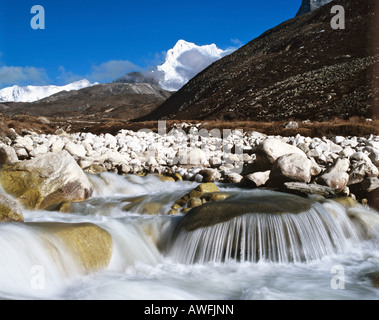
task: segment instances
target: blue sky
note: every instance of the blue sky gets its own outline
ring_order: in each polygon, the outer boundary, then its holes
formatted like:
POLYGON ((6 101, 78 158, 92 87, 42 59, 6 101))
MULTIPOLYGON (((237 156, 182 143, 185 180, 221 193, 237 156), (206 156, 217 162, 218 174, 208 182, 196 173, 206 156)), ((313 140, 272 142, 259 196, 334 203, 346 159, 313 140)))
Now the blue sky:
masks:
POLYGON ((301 0, 235 0, 231 1, 221 0, 190 1, 170 0, 39 0, 0 0, 0 88, 16 84, 20 85, 65 84, 85 77, 91 81, 106 82, 111 81, 120 74, 137 70, 147 70, 163 62, 165 52, 174 46, 180 38, 199 45, 215 43, 221 49, 237 47, 252 40, 267 30, 286 20, 294 17, 301 4, 301 0), (30 23, 34 15, 30 12, 33 5, 42 5, 45 10, 45 30, 32 30, 30 23))

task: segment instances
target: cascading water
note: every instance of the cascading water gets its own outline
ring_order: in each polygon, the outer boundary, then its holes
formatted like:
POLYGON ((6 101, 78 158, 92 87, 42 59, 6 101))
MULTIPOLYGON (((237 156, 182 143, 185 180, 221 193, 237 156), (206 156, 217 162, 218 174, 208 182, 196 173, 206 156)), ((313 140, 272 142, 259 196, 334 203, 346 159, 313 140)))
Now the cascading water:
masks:
POLYGON ((349 209, 333 201, 306 201, 272 192, 219 187, 233 196, 224 203, 226 210, 222 210, 221 202, 202 206, 208 210, 204 216, 199 215, 199 209, 194 209, 185 215, 171 216, 167 214, 175 201, 196 187, 197 183, 179 182, 163 182, 156 176, 139 177, 131 176, 122 177, 107 173, 90 176, 95 188, 93 197, 84 202, 73 204, 71 213, 40 211, 24 211, 25 223, 0 223, 0 299, 229 299, 321 299, 377 299, 379 294, 372 284, 369 275, 379 270, 378 213, 360 206, 349 209), (89 245, 76 233, 73 238, 65 231, 68 227, 85 224, 103 230, 101 234, 105 238, 100 243, 101 253, 109 247, 103 242, 111 236, 110 254, 106 267, 93 271, 82 268, 87 257, 92 264, 97 248, 91 248, 95 253, 79 258, 73 246, 89 245), (330 269, 337 264, 345 268, 347 290, 333 290, 330 285, 330 269), (146 207, 152 203, 159 204, 154 215, 146 214, 146 207), (43 281, 35 283, 39 271, 43 271, 43 281), (190 221, 193 215, 197 216, 197 221, 190 221))
POLYGON ((329 255, 342 253, 355 244, 359 244, 363 239, 359 231, 341 210, 335 211, 334 216, 320 203, 314 203, 310 210, 296 214, 286 213, 273 214, 249 213, 238 216, 226 222, 220 223, 213 226, 197 229, 193 231, 179 230, 177 235, 168 254, 183 263, 230 262, 230 261, 253 262, 263 261, 283 263, 298 262, 308 262, 329 255))

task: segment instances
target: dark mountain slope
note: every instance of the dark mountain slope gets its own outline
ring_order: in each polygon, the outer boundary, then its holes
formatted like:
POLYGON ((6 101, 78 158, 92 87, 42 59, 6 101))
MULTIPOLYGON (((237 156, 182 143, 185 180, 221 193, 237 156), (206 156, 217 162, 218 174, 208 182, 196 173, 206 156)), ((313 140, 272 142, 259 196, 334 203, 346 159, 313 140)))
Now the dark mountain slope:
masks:
POLYGON ((64 118, 70 117, 83 118, 99 118, 130 119, 146 115, 168 98, 172 94, 160 88, 159 86, 145 83, 132 84, 124 83, 109 83, 88 87, 77 91, 61 92, 44 99, 30 103, 5 103, 6 107, 3 107, 2 113, 9 116, 20 114, 35 116, 57 117, 64 118))
POLYGON ((357 1, 341 0, 332 2, 307 14, 291 19, 268 31, 230 55, 216 62, 195 77, 150 114, 137 120, 177 119, 182 120, 250 120, 269 121, 289 119, 324 121, 334 117, 345 118, 356 116, 373 117, 373 97, 378 89, 374 85, 374 69, 379 60, 378 48, 373 45, 375 41, 374 10, 375 0, 363 0, 357 1), (330 23, 335 14, 331 14, 331 7, 336 4, 341 5, 345 8, 346 18, 346 28, 342 30, 333 30, 330 23))

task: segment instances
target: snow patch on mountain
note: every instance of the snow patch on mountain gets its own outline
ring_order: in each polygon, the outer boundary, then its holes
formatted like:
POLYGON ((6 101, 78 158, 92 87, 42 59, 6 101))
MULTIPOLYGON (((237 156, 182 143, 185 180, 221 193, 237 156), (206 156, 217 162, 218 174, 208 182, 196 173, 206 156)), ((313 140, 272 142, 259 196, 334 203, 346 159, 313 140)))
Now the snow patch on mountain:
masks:
POLYGON ((324 5, 332 1, 333 0, 303 0, 302 3, 302 4, 296 16, 298 16, 302 15, 319 8, 324 5))
POLYGON ((32 102, 37 101, 62 91, 68 91, 77 90, 98 84, 96 83, 91 84, 88 80, 84 79, 62 86, 56 86, 52 85, 42 86, 29 86, 21 87, 16 85, 14 86, 5 88, 0 90, 0 102, 32 102))
POLYGON ((178 90, 197 74, 219 59, 231 53, 234 50, 224 50, 220 49, 214 44, 199 46, 193 43, 183 40, 179 40, 174 47, 167 52, 164 63, 151 72, 151 76, 153 73, 157 78, 160 85, 164 90, 174 91, 178 90))

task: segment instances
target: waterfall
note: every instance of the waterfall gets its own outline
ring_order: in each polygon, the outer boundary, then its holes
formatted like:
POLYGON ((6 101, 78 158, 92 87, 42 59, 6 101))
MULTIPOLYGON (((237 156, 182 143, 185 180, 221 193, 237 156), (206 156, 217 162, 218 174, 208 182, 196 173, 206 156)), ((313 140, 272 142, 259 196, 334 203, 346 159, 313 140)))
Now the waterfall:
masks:
POLYGON ((14 297, 30 297, 46 298, 52 296, 68 283, 69 280, 76 279, 81 275, 80 267, 76 261, 67 253, 67 249, 63 244, 52 237, 44 235, 39 228, 28 227, 27 225, 14 223, 0 225, 0 240, 1 244, 0 249, 0 296, 12 299, 14 297))
POLYGON ((295 214, 289 213, 250 213, 237 216, 225 222, 189 231, 179 227, 167 254, 181 262, 189 264, 196 263, 242 261, 256 262, 263 261, 282 263, 293 263, 308 262, 322 258, 326 256, 346 252, 350 247, 359 244, 364 238, 364 234, 347 215, 345 208, 337 204, 329 205, 333 210, 328 210, 328 206, 316 202, 311 206, 310 210, 295 214))
MULTIPOLYGON (((103 268, 94 271, 83 270, 83 258, 91 262, 98 256, 96 251, 90 248, 93 246, 103 248, 95 241, 91 243, 84 243, 83 251, 77 252, 79 239, 70 233, 56 233, 55 229, 60 228, 64 229, 73 226, 72 230, 75 231, 78 224, 74 220, 69 223, 56 222, 22 223, 8 223, 0 224, 0 297, 9 299, 18 298, 27 299, 31 297, 41 299, 60 298, 65 290, 90 274, 95 274, 103 268)), ((127 268, 135 264, 154 265, 160 262, 161 256, 154 243, 155 231, 151 226, 151 221, 119 221, 111 219, 101 221, 92 218, 91 226, 100 227, 111 235, 112 242, 110 262, 103 271, 122 273, 127 268)), ((164 221, 160 222, 156 221, 155 225, 164 227, 164 221)), ((98 241, 103 241, 100 237, 98 241)))

